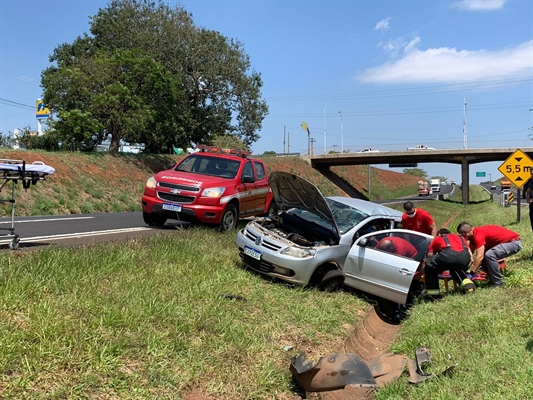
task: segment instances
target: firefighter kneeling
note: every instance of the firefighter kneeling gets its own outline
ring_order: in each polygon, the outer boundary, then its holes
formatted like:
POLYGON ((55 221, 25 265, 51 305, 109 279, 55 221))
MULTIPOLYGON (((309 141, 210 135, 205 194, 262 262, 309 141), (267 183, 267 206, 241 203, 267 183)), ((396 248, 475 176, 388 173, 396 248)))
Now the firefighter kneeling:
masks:
POLYGON ((441 295, 438 274, 449 270, 451 277, 462 289, 466 293, 472 293, 475 289, 475 284, 468 278, 467 272, 472 261, 472 254, 464 238, 457 234, 451 234, 450 230, 443 228, 438 231, 436 236, 432 241, 429 246, 426 259, 425 272, 425 276, 426 292, 428 296, 435 297, 441 295))

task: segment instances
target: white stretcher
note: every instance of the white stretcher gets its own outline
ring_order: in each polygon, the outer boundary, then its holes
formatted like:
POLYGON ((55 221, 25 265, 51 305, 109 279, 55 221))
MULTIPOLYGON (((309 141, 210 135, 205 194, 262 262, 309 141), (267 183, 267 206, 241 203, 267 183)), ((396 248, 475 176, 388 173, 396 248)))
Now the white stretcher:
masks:
POLYGON ((15 188, 20 180, 24 189, 29 189, 31 185, 35 185, 39 180, 45 180, 46 176, 54 173, 55 169, 39 161, 28 164, 23 160, 0 159, 0 179, 4 179, 0 187, 0 194, 10 181, 11 187, 10 197, 0 197, 0 203, 11 203, 11 222, 10 227, 6 228, 0 227, 0 231, 5 231, 9 232, 0 236, 4 238, 13 238, 9 245, 10 250, 18 248, 20 237, 15 232, 14 224, 15 220, 15 188))

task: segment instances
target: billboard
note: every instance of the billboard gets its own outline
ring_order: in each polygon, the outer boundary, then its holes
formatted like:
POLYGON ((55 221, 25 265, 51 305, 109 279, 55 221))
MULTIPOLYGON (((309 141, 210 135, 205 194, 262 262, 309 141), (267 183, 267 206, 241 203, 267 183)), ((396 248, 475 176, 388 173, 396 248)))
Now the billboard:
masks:
POLYGON ((36 102, 36 117, 37 119, 50 118, 50 112, 48 108, 40 98, 36 102))

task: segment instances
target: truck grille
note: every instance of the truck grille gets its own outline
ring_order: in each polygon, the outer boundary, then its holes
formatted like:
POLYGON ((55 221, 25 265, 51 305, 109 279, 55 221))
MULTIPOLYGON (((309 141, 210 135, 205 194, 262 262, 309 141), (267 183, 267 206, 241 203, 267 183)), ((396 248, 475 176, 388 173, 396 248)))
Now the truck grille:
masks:
POLYGON ((166 188, 175 189, 193 192, 199 192, 201 188, 200 187, 183 185, 182 184, 178 184, 166 182, 160 182, 159 181, 158 186, 166 188))
POLYGON ((257 271, 264 273, 269 273, 273 271, 273 265, 269 262, 262 260, 257 260, 245 254, 241 251, 240 251, 239 255, 244 263, 249 267, 257 271))
POLYGON ((186 196, 178 194, 174 194, 165 192, 162 192, 158 191, 157 194, 160 199, 173 202, 186 204, 194 202, 195 198, 194 196, 186 196))
MULTIPOLYGON (((263 239, 261 242, 261 246, 271 250, 276 251, 280 250, 282 246, 268 240, 263 237, 263 239)), ((246 237, 255 243, 255 239, 256 240, 258 236, 252 233, 249 229, 245 229, 244 232, 244 236, 246 237)))

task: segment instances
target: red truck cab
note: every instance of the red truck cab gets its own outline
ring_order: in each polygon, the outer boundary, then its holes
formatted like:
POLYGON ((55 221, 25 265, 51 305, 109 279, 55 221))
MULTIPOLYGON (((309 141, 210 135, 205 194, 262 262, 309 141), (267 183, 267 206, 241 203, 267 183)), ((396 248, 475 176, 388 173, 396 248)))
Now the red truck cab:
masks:
POLYGON ((161 227, 170 219, 195 223, 203 223, 217 226, 222 232, 235 228, 239 218, 250 216, 275 214, 277 210, 269 184, 266 168, 261 160, 248 157, 252 152, 237 150, 232 150, 209 146, 201 145, 196 147, 201 151, 190 154, 170 169, 160 172, 148 179, 142 198, 143 221, 150 226, 161 227))

